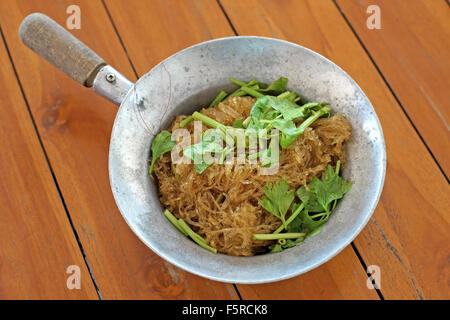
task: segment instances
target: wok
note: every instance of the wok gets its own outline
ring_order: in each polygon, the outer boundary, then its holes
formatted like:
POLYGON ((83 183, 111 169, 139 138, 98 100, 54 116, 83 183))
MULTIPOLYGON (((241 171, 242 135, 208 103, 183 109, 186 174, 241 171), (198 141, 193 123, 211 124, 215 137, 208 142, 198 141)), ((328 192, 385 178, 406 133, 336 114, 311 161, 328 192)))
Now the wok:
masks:
POLYGON ((135 83, 129 81, 97 55, 50 18, 40 13, 33 13, 24 19, 20 27, 20 37, 27 46, 78 82, 92 89, 98 94, 120 106, 115 119, 110 141, 109 158, 109 173, 111 188, 118 207, 128 225, 145 244, 164 259, 185 270, 210 279, 226 282, 243 283, 260 283, 276 281, 295 276, 317 267, 333 257, 349 244, 365 226, 374 211, 383 187, 386 165, 385 145, 381 126, 372 105, 360 87, 340 68, 324 57, 302 46, 278 39, 250 36, 221 38, 194 45, 171 56, 155 66, 135 83), (303 245, 279 253, 245 257, 237 257, 212 253, 203 249, 176 231, 164 216, 155 182, 148 176, 148 164, 151 144, 156 133, 168 126, 176 115, 189 114, 210 102, 220 90, 230 91, 235 88, 229 82, 230 77, 246 80, 256 79, 268 83, 281 76, 288 77, 290 89, 300 93, 305 100, 329 101, 333 109, 348 118, 353 128, 353 133, 348 145, 348 163, 343 173, 344 177, 354 183, 352 189, 339 204, 330 219, 319 234, 305 241, 303 245))

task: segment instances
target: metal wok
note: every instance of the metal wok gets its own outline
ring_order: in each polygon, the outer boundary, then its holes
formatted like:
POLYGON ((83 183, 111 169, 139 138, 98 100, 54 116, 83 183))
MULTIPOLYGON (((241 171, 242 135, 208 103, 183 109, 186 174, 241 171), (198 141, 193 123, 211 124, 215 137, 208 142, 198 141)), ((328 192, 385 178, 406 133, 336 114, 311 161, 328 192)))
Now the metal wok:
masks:
POLYGON ((198 44, 176 53, 154 67, 135 83, 130 82, 79 41, 45 15, 34 13, 24 19, 20 28, 20 36, 27 46, 77 81, 120 106, 116 116, 110 142, 109 161, 109 174, 112 191, 119 210, 130 227, 145 244, 164 259, 185 270, 210 279, 226 282, 243 283, 261 283, 282 280, 308 271, 322 264, 337 254, 353 240, 367 223, 377 204, 383 187, 386 165, 385 145, 381 126, 368 98, 356 83, 340 68, 319 54, 293 43, 276 39, 259 37, 232 37, 213 40, 198 44), (329 101, 333 109, 347 117, 352 124, 353 134, 348 146, 348 162, 343 175, 354 183, 352 190, 344 197, 327 223, 318 235, 305 241, 303 245, 278 253, 247 257, 238 257, 210 253, 177 232, 164 216, 156 185, 148 175, 148 164, 151 144, 155 134, 168 125, 175 116, 181 114, 190 114, 201 106, 207 105, 221 89, 231 90, 230 77, 246 80, 256 79, 268 83, 281 76, 288 77, 290 89, 301 93, 305 100, 329 101))

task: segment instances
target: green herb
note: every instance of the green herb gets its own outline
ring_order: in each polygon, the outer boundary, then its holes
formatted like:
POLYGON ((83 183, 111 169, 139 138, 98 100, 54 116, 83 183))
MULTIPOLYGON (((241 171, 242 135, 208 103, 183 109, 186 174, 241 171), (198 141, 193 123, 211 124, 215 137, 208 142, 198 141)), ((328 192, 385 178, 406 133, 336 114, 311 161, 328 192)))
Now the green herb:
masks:
POLYGON ((327 169, 322 175, 321 180, 316 177, 305 187, 301 186, 296 192, 305 208, 291 224, 290 232, 295 232, 304 231, 308 233, 308 237, 312 237, 318 233, 324 224, 329 218, 337 200, 341 199, 351 188, 352 184, 339 176, 339 170, 340 162, 338 161, 335 171, 329 164, 327 169), (333 208, 330 208, 333 201, 333 208))
POLYGON ((305 117, 308 117, 312 115, 313 111, 318 111, 325 107, 326 106, 330 104, 326 102, 309 102, 307 103, 302 105, 301 107, 305 117))
POLYGON ((226 98, 227 94, 225 91, 221 91, 211 103, 210 102, 209 108, 214 108, 216 106, 226 98))
POLYGON ((296 239, 283 238, 283 241, 278 240, 278 243, 270 246, 269 247, 271 253, 280 252, 286 249, 299 245, 303 243, 306 235, 304 232, 300 232, 301 228, 301 221, 297 218, 304 208, 304 203, 298 204, 294 203, 292 206, 292 213, 286 221, 287 229, 287 233, 280 233, 284 227, 283 225, 273 232, 272 235, 278 235, 281 237, 286 234, 297 234, 299 233, 304 235, 296 239))
POLYGON ((213 248, 206 244, 206 241, 199 235, 192 230, 184 220, 178 218, 178 222, 181 228, 186 232, 189 237, 201 247, 214 253, 217 253, 217 249, 213 248))
POLYGON ((337 201, 343 197, 351 188, 351 183, 347 181, 339 176, 340 164, 338 160, 335 171, 330 164, 322 175, 320 180, 316 176, 306 187, 302 186, 295 192, 302 202, 292 204, 292 213, 286 221, 287 228, 283 225, 273 232, 273 235, 278 235, 280 238, 284 236, 283 229, 287 229, 287 234, 304 233, 304 237, 294 240, 285 238, 287 241, 279 241, 269 247, 270 252, 279 252, 303 243, 304 239, 312 237, 318 234, 329 218, 336 205, 337 201))
POLYGON ((244 128, 247 128, 251 120, 251 117, 250 116, 248 117, 244 120, 242 124, 244 128))
MULTIPOLYGON (((335 172, 338 176, 339 175, 340 165, 341 163, 339 159, 336 164, 335 172)), ((333 204, 332 209, 333 210, 334 210, 337 204, 338 199, 336 199, 333 204)))
POLYGON ((203 238, 192 230, 183 219, 176 219, 176 217, 168 210, 164 210, 164 214, 169 221, 173 224, 176 229, 180 231, 183 235, 188 236, 195 242, 200 246, 214 253, 217 253, 217 250, 207 245, 205 239, 203 238))
POLYGON ((173 217, 173 215, 170 211, 166 209, 164 212, 165 217, 177 228, 180 232, 186 236, 188 235, 180 225, 178 221, 174 215, 173 217))
POLYGON ((220 193, 215 200, 216 203, 218 203, 222 200, 223 196, 223 193, 220 193))
POLYGON ((250 87, 246 86, 242 86, 241 89, 241 90, 250 95, 254 97, 259 98, 264 97, 264 94, 256 90, 258 89, 254 89, 250 87))
POLYGON ((305 130, 308 127, 315 121, 322 116, 331 114, 331 108, 324 107, 318 111, 313 111, 311 116, 305 119, 297 128, 292 120, 282 119, 276 119, 271 122, 271 125, 275 128, 281 131, 280 144, 283 149, 291 145, 305 130))
POLYGON ((281 220, 285 229, 287 227, 285 219, 286 214, 289 208, 295 197, 294 190, 289 190, 289 186, 286 180, 282 180, 284 181, 277 182, 273 184, 268 182, 264 187, 264 195, 261 201, 258 203, 265 209, 281 220))
POLYGON ((274 244, 274 245, 269 246, 270 251, 268 252, 272 253, 276 253, 284 251, 284 249, 282 245, 278 244, 274 244))
POLYGON ((251 117, 255 120, 272 120, 276 119, 295 120, 299 118, 306 118, 312 115, 314 111, 318 111, 324 108, 328 103, 311 102, 300 106, 298 105, 290 99, 283 95, 289 93, 286 92, 278 97, 270 96, 265 96, 257 99, 251 111, 251 117))
POLYGON ((221 129, 223 132, 226 127, 225 125, 203 114, 199 112, 195 111, 192 115, 192 117, 196 120, 203 122, 206 125, 212 128, 221 129))
POLYGON ((300 237, 300 238, 294 240, 292 239, 288 239, 283 243, 279 243, 269 246, 270 252, 271 253, 281 252, 285 250, 286 249, 294 247, 299 245, 303 243, 305 239, 304 237, 300 237))
POLYGON ((319 212, 323 211, 323 207, 318 202, 316 194, 311 190, 306 188, 305 186, 301 186, 296 192, 297 195, 304 205, 306 209, 307 210, 311 212, 319 212))
POLYGON ((282 99, 287 99, 293 102, 297 102, 302 98, 298 96, 297 95, 295 92, 291 91, 286 91, 277 96, 277 98, 282 99))
MULTIPOLYGON (((266 88, 260 88, 259 84, 257 80, 252 80, 248 83, 232 78, 229 80, 241 87, 230 94, 233 96, 250 95, 258 98, 251 110, 250 116, 246 120, 236 119, 232 126, 227 126, 199 112, 195 112, 190 116, 181 121, 180 127, 184 127, 188 123, 194 120, 198 120, 212 128, 218 129, 222 137, 227 140, 232 136, 226 132, 229 130, 243 129, 250 130, 266 130, 267 134, 266 140, 273 138, 268 131, 274 128, 280 130, 280 144, 282 148, 288 147, 303 133, 305 129, 321 116, 329 114, 331 109, 324 107, 327 103, 311 102, 300 106, 295 102, 300 99, 295 92, 290 91, 286 91, 287 82, 287 78, 281 77, 266 88), (305 120, 297 128, 294 121, 301 118, 305 120), (277 96, 264 95, 266 94, 277 94, 277 96)), ((202 156, 214 145, 212 152, 222 152, 219 163, 223 164, 226 154, 233 150, 220 149, 211 141, 205 140, 195 147, 185 149, 185 156, 193 159, 195 154, 202 156)), ((213 161, 205 161, 201 158, 194 162, 194 168, 198 173, 202 173, 213 161)), ((271 151, 269 146, 261 155, 261 166, 267 166, 271 165, 270 155, 271 151)), ((221 101, 227 97, 227 93, 222 90, 210 105, 210 107, 214 107, 221 101)), ((249 130, 245 132, 249 136, 249 130)), ((256 157, 256 154, 251 157, 256 157)))
POLYGON ((265 107, 271 108, 279 112, 283 119, 289 120, 293 120, 304 117, 304 109, 289 99, 273 97, 274 96, 266 96, 258 101, 265 107))
MULTIPOLYGON (((286 220, 287 231, 290 232, 290 225, 298 215, 303 209, 304 208, 304 204, 294 204, 292 209, 292 213, 290 217, 286 220)), ((283 230, 284 226, 283 225, 281 226, 273 232, 273 234, 277 234, 281 232, 283 230)))
MULTIPOLYGON (((249 82, 248 84, 242 81, 238 80, 234 78, 230 78, 230 82, 234 83, 242 87, 243 86, 247 86, 251 83, 249 82)), ((251 81, 255 81, 257 80, 253 80, 251 81)))
MULTIPOLYGON (((256 80, 251 80, 251 81, 245 84, 244 82, 244 85, 252 88, 253 89, 259 89, 258 81, 256 80)), ((231 93, 230 96, 243 96, 247 93, 240 88, 231 93)), ((242 88, 242 86, 240 81, 233 78, 232 78, 231 82, 236 81, 233 83, 239 82, 239 84, 242 88)))
POLYGON ((238 80, 234 78, 230 78, 230 81, 242 87, 236 91, 231 96, 238 95, 243 95, 247 93, 253 96, 258 97, 259 95, 254 92, 275 94, 277 95, 283 93, 286 89, 287 83, 289 79, 282 77, 275 81, 266 88, 259 88, 257 80, 253 80, 248 83, 238 80), (246 91, 243 87, 253 89, 253 91, 246 91))
MULTIPOLYGON (((266 167, 270 166, 272 164, 271 153, 271 146, 268 147, 268 148, 261 152, 260 153, 261 166, 266 167)), ((278 146, 277 147, 278 149, 278 146)))
POLYGON ((180 179, 179 175, 176 170, 175 164, 172 162, 171 163, 171 168, 172 172, 175 176, 176 180, 179 181, 179 177, 180 179))
POLYGON ((321 180, 316 177, 312 180, 308 186, 310 190, 316 194, 318 203, 319 203, 327 213, 330 209, 330 205, 332 201, 340 199, 351 189, 352 184, 348 181, 340 177, 333 169, 331 165, 328 165, 327 169, 322 175, 321 180))
POLYGON ((154 165, 159 158, 164 154, 167 152, 171 151, 176 144, 172 139, 170 132, 163 130, 155 137, 153 141, 151 146, 152 158, 151 164, 149 169, 149 173, 151 176, 153 169, 154 165))
POLYGON ((273 120, 280 115, 277 111, 268 105, 269 98, 268 96, 256 100, 250 112, 250 120, 248 124, 247 129, 254 129, 258 130, 262 129, 266 129, 268 125, 268 120, 273 120))
POLYGON ((292 220, 290 219, 288 226, 287 232, 300 232, 304 231, 302 228, 301 221, 298 217, 302 212, 306 210, 305 207, 304 203, 294 203, 292 207, 293 214, 289 217, 293 219, 292 220), (294 213, 296 213, 295 215, 294 217, 294 213))
POLYGON ((205 131, 202 135, 201 141, 199 143, 190 145, 183 149, 183 155, 190 159, 194 162, 194 169, 200 174, 214 162, 214 158, 205 159, 204 155, 207 153, 222 153, 221 160, 223 156, 224 149, 221 142, 216 140, 216 136, 205 136, 205 131))
POLYGON ((241 119, 236 119, 233 124, 233 127, 236 128, 244 128, 243 124, 243 120, 241 119))
POLYGON ((304 131, 310 125, 321 116, 330 114, 331 109, 324 106, 328 103, 310 102, 300 107, 286 96, 282 97, 265 96, 257 99, 251 110, 250 115, 251 119, 246 128, 259 130, 264 129, 268 131, 274 128, 278 129, 281 133, 280 138, 280 144, 283 149, 290 146, 304 131), (300 118, 305 119, 298 128, 293 121, 300 118))
POLYGON ((280 94, 286 91, 286 87, 287 85, 288 79, 283 77, 280 77, 280 78, 276 80, 270 85, 266 88, 257 90, 260 92, 270 92, 276 94, 280 94))
POLYGON ((185 118, 185 119, 181 121, 179 125, 180 125, 181 128, 183 128, 190 122, 194 120, 193 116, 192 115, 185 118))
POLYGON ((221 156, 218 162, 219 164, 223 164, 225 160, 227 155, 232 152, 234 152, 235 147, 226 147, 222 150, 221 155, 221 156))
POLYGON ((281 233, 279 234, 254 234, 253 237, 254 240, 268 240, 287 239, 296 239, 302 237, 303 237, 307 234, 303 233, 281 233))

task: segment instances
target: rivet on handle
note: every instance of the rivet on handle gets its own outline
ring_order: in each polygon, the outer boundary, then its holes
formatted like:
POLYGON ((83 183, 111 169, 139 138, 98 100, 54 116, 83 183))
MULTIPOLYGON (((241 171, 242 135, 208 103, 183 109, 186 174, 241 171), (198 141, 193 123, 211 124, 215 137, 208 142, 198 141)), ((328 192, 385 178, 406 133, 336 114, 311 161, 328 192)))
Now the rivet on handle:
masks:
POLYGON ((106 80, 111 83, 115 82, 116 78, 115 74, 111 73, 108 73, 106 76, 106 80))

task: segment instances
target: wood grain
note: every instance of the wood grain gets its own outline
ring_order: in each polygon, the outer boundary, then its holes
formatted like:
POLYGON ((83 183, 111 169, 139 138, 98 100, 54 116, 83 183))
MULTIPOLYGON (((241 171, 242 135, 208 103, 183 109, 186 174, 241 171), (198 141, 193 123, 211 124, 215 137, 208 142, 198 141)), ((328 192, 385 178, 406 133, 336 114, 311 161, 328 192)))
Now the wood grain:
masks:
MULTIPOLYGON (((356 246, 367 265, 378 265, 381 269, 381 291, 384 297, 390 299, 449 298, 449 217, 446 213, 450 203, 450 190, 444 177, 374 66, 333 2, 324 0, 306 1, 242 1, 220 0, 234 27, 240 35, 262 35, 285 39, 298 43, 324 55, 339 65, 355 79, 369 97, 380 119, 384 132, 387 146, 388 164, 387 175, 383 195, 371 221, 355 241, 356 246)), ((258 296, 248 291, 244 298, 254 298, 258 296)), ((267 290, 275 291, 273 287, 267 290)))
POLYGON ((356 260, 355 251, 349 246, 331 260, 325 264, 305 274, 299 276, 295 278, 273 283, 258 285, 238 285, 238 289, 243 299, 260 299, 271 300, 276 299, 293 300, 297 299, 312 300, 337 300, 350 299, 354 300, 379 299, 375 290, 369 290, 366 281, 367 277, 361 265, 356 260))
POLYGON ((0 207, 0 299, 99 299, 80 251, 49 169, 18 84, 5 47, 2 41, 0 47, 0 86, 2 90, 0 97, 0 207), (69 290, 65 284, 70 274, 66 274, 67 266, 76 265, 80 268, 81 289, 69 290))
MULTIPOLYGON (((121 298, 186 299, 237 298, 232 286, 203 279, 182 271, 163 261, 142 244, 127 227, 115 206, 108 183, 107 160, 109 136, 116 110, 114 106, 78 85, 28 50, 20 41, 17 34, 19 24, 26 15, 35 11, 44 12, 65 26, 67 5, 77 4, 81 7, 82 28, 72 32, 131 80, 135 80, 134 73, 101 0, 69 0, 47 1, 5 0, 0 2, 0 22, 33 116, 68 209, 103 297, 108 299, 121 298)), ((445 214, 450 202, 450 192, 447 183, 409 121, 332 1, 259 0, 242 2, 231 0, 221 0, 222 5, 239 34, 266 35, 296 42, 323 54, 345 69, 360 85, 372 101, 383 125, 388 151, 388 171, 383 196, 372 220, 354 243, 366 264, 381 266, 381 293, 388 299, 449 299, 449 217, 445 214)), ((3 152, 0 156, 1 219, 0 230, 0 294, 0 298, 98 298, 81 256, 27 111, 4 48, 0 44, 0 83, 3 89, 0 99, 1 106, 9 106, 0 110, 0 133, 3 152), (82 290, 67 290, 65 268, 70 264, 78 264, 82 270, 82 290)), ((338 0, 341 7, 443 169, 448 172, 448 144, 448 99, 446 95, 449 80, 436 77, 448 73, 448 8, 442 7, 442 0, 407 3, 380 1, 383 27, 398 28, 391 33, 367 33, 359 13, 366 15, 356 4, 338 0), (399 8, 407 14, 395 14, 394 8, 399 8), (419 16, 428 18, 417 22, 419 16)), ((138 75, 142 75, 163 58, 189 45, 209 39, 233 34, 216 1, 131 1, 104 0, 138 75)), ((238 286, 243 298, 325 299, 377 298, 376 292, 365 288, 366 280, 363 269, 352 249, 348 247, 328 263, 304 275, 286 281, 264 285, 238 286)))
MULTIPOLYGON (((117 209, 110 190, 107 165, 109 137, 117 108, 67 77, 33 53, 19 41, 18 28, 22 19, 31 12, 43 12, 64 26, 67 18, 66 9, 69 5, 78 4, 81 10, 81 29, 71 32, 130 79, 135 80, 133 71, 102 3, 96 0, 61 0, 49 2, 44 0, 34 1, 0 1, 0 21, 34 118, 75 227, 78 232, 89 262, 103 298, 110 299, 177 299, 204 299, 237 298, 233 286, 206 280, 182 271, 165 262, 139 241, 126 224, 117 209)), ((151 29, 153 24, 147 21, 140 30, 151 29)), ((64 215, 57 218, 67 220, 64 215)), ((42 215, 46 210, 38 210, 42 215)))
MULTIPOLYGON (((207 0, 203 1, 130 1, 106 0, 106 4, 125 46, 131 60, 140 76, 150 69, 150 67, 173 53, 190 45, 213 38, 228 36, 233 36, 234 34, 216 2, 207 0), (146 26, 147 21, 152 21, 152 27, 142 33, 142 28, 146 26), (163 15, 167 19, 160 19, 163 15)), ((315 271, 274 285, 286 289, 282 293, 272 290, 273 285, 239 286, 245 293, 244 297, 261 298, 318 299, 322 298, 335 299, 348 299, 357 297, 361 299, 378 299, 376 292, 368 290, 366 286, 366 275, 357 257, 351 248, 348 248, 334 260, 326 264, 315 271), (321 288, 317 288, 319 276, 321 288), (246 294, 251 291, 254 295, 246 294)))
POLYGON ((413 122, 445 172, 450 174, 450 158, 448 154, 450 147, 450 99, 448 94, 450 86, 450 9, 445 0, 420 0, 406 1, 396 0, 346 1, 338 0, 338 4, 369 52, 413 122), (368 16, 365 9, 370 5, 378 5, 381 13, 381 30, 369 30, 366 26, 366 20, 368 16))
POLYGON ((216 1, 202 0, 177 0, 167 1, 161 0, 145 1, 133 0, 129 1, 115 0, 106 0, 105 3, 119 32, 128 53, 140 77, 162 60, 182 49, 197 43, 215 38, 230 36, 234 34, 216 1))

